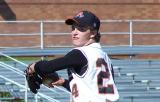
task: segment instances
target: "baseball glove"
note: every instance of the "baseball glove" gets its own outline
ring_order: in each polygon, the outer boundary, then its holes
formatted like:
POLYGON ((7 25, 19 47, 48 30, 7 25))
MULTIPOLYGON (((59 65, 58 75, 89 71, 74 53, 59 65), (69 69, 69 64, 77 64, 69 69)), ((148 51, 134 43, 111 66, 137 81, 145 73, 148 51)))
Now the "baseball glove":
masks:
POLYGON ((42 83, 42 78, 36 73, 35 72, 31 74, 29 73, 28 72, 28 71, 30 67, 30 64, 25 71, 26 81, 27 79, 28 86, 31 92, 32 91, 35 95, 38 91, 39 88, 40 90, 40 86, 42 83))
POLYGON ((40 85, 43 84, 48 87, 53 87, 52 84, 54 82, 58 81, 59 79, 59 75, 55 72, 53 72, 53 73, 42 76, 39 75, 35 72, 31 74, 29 72, 30 65, 26 68, 25 73, 26 78, 28 85, 28 86, 31 92, 32 91, 35 95, 38 91, 39 88, 40 90, 40 85))

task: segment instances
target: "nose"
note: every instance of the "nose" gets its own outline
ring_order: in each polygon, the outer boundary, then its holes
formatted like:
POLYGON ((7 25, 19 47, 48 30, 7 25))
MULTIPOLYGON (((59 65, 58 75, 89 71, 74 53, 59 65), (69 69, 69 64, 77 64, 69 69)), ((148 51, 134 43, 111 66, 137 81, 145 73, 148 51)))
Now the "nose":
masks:
POLYGON ((76 27, 73 31, 72 29, 71 35, 72 33, 72 36, 74 36, 78 35, 77 30, 77 29, 76 27))

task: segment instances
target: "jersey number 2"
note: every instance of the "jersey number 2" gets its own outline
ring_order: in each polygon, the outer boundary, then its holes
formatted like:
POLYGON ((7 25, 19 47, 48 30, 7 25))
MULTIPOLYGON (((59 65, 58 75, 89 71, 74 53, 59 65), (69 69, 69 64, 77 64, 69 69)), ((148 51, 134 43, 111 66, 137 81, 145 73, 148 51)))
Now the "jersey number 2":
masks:
POLYGON ((75 84, 73 84, 72 89, 72 96, 77 97, 78 97, 79 93, 78 92, 77 85, 75 84))
POLYGON ((114 89, 112 84, 109 84, 106 85, 102 84, 106 82, 104 82, 106 78, 106 80, 108 80, 110 76, 110 75, 109 71, 108 66, 104 59, 100 58, 99 58, 96 63, 97 68, 101 68, 101 70, 98 75, 97 78, 98 89, 100 94, 113 94, 114 93, 114 89))

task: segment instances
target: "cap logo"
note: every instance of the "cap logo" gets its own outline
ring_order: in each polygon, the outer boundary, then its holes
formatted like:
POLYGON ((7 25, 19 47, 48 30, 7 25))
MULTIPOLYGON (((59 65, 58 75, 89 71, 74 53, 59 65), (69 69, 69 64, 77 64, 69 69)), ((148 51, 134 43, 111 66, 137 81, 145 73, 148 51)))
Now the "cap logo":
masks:
POLYGON ((76 18, 80 18, 84 17, 84 16, 83 12, 81 12, 77 14, 76 17, 76 18))
POLYGON ((96 27, 98 25, 94 22, 93 26, 96 27))

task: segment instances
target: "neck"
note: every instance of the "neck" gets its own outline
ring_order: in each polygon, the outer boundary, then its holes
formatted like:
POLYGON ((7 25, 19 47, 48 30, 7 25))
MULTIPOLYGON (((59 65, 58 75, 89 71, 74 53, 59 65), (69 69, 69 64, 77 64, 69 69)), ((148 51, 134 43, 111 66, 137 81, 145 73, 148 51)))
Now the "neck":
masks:
POLYGON ((89 44, 95 43, 95 40, 91 39, 83 46, 91 45, 89 44))

